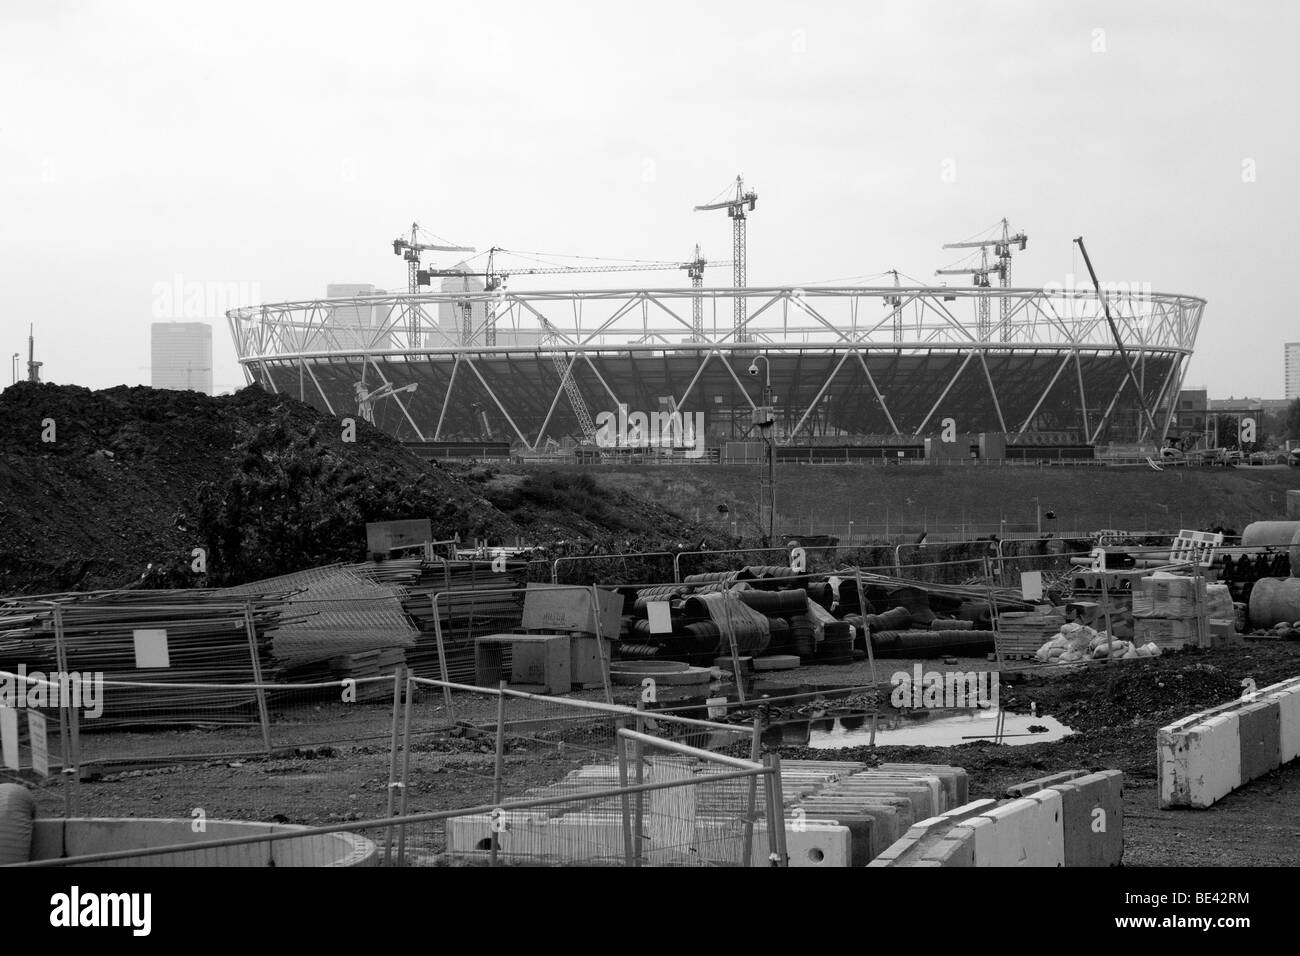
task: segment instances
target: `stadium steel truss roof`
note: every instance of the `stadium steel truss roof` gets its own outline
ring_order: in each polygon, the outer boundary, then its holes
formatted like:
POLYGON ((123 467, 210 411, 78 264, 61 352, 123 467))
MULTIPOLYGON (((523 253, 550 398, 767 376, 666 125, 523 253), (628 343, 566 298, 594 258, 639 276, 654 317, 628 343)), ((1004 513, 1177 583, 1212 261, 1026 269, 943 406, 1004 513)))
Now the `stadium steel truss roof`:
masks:
POLYGON ((1136 394, 1095 292, 1076 288, 818 287, 803 288, 673 289, 453 292, 288 302, 235 309, 227 314, 238 357, 250 381, 299 398, 338 416, 355 415, 365 391, 385 386, 386 399, 373 405, 374 422, 399 438, 422 440, 484 439, 485 431, 531 449, 583 431, 563 376, 570 376, 593 416, 626 405, 630 410, 703 412, 710 436, 745 435, 763 381, 746 373, 757 353, 768 356, 780 439, 786 444, 934 434, 947 417, 963 432, 998 431, 1023 440, 1047 431, 1086 443, 1164 439, 1206 304, 1200 297, 1132 290, 1105 293, 1142 393, 1136 394), (989 311, 1000 318, 982 341, 975 322, 981 299, 999 299, 989 311), (732 325, 736 297, 748 302, 743 330, 732 325), (1148 412, 1162 433, 1152 435, 1148 412))

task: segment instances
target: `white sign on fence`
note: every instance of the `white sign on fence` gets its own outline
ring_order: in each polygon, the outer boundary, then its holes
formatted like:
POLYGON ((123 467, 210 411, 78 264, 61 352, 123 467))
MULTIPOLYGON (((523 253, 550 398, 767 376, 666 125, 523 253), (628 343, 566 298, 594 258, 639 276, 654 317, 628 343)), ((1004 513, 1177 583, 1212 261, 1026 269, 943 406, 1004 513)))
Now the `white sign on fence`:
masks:
POLYGON ((49 768, 46 718, 41 714, 33 710, 27 710, 27 719, 32 757, 32 768, 39 775, 43 777, 49 777, 49 768))
POLYGON ((14 770, 20 769, 19 758, 19 736, 18 713, 16 709, 0 705, 0 760, 6 768, 14 770))
POLYGON ((165 668, 170 667, 166 629, 135 629, 133 633, 136 669, 165 668))
POLYGON ((1020 576, 1022 595, 1024 599, 1032 601, 1041 599, 1043 595, 1043 579, 1041 571, 1023 571, 1020 576))
POLYGON ((670 605, 669 601, 648 601, 646 605, 649 624, 650 634, 670 634, 673 630, 670 605))

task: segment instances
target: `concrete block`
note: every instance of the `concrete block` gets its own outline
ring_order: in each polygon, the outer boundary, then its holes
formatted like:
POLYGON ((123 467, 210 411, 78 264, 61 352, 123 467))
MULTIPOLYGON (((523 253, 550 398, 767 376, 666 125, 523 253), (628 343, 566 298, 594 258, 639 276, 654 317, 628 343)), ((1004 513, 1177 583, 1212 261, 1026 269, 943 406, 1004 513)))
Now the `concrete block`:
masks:
POLYGON ((938 776, 942 782, 947 796, 947 806, 958 807, 969 801, 968 774, 963 768, 943 765, 895 763, 880 764, 878 769, 882 771, 899 771, 938 776))
MULTIPOLYGON (((950 834, 970 818, 984 813, 996 807, 996 800, 984 799, 952 809, 939 816, 932 817, 914 824, 903 837, 884 849, 869 866, 921 865, 927 859, 926 852, 929 848, 950 838, 950 834)), ((955 837, 965 841, 973 839, 969 830, 962 827, 962 833, 955 837)), ((966 857, 959 853, 953 860, 958 861, 966 857)), ((973 844, 971 844, 971 858, 973 861, 973 844)), ((950 846, 945 852, 954 852, 950 846)), ((968 865, 956 862, 952 865, 968 865)))
POLYGON ((1081 769, 1061 772, 1008 787, 1005 796, 1011 799, 1019 798, 1057 784, 1069 781, 1086 775, 1087 771, 1081 769))
POLYGON ((938 813, 933 792, 923 785, 900 782, 880 782, 872 784, 860 782, 851 787, 830 787, 816 795, 816 799, 841 799, 846 802, 852 802, 860 797, 893 796, 906 797, 911 803, 913 820, 925 819, 938 813))
POLYGON ((910 801, 902 797, 881 796, 856 800, 847 804, 817 801, 806 802, 802 805, 807 813, 827 814, 846 813, 865 815, 874 818, 871 833, 870 855, 872 859, 897 840, 904 836, 915 820, 910 801))
POLYGON ((1064 848, 1061 793, 1050 788, 1010 802, 969 820, 964 824, 974 832, 974 862, 975 866, 1059 867, 1064 865, 1064 848))
POLYGON ((947 867, 975 867, 974 843, 974 832, 970 827, 960 826, 951 828, 944 837, 923 848, 917 865, 936 864, 947 867))
POLYGON ((939 776, 904 772, 871 770, 856 774, 837 783, 834 787, 841 789, 882 784, 888 785, 923 786, 930 792, 929 811, 924 812, 918 811, 918 816, 922 817, 943 812, 949 807, 942 782, 939 776))
POLYGON ((1082 776, 1053 785, 1052 789, 1061 792, 1064 845, 1064 866, 1069 867, 1096 867, 1119 866, 1123 851, 1123 773, 1116 769, 1082 776))
MULTIPOLYGON (((831 824, 821 821, 809 821, 802 831, 794 831, 787 820, 785 837, 788 866, 792 868, 847 868, 852 864, 851 837, 848 827, 831 824)), ((759 824, 755 829, 755 839, 752 866, 759 867, 771 866, 768 858, 769 846, 765 824, 759 824)))
POLYGON ((1202 722, 1186 727, 1181 723, 1161 728, 1157 733, 1159 794, 1160 808, 1183 806, 1206 808, 1241 784, 1241 753, 1238 716, 1234 711, 1208 717, 1202 722))
POLYGON ((45 819, 37 818, 33 824, 31 860, 53 859, 64 857, 64 821, 60 819, 45 819))
POLYGON ((1273 696, 1279 706, 1279 760, 1284 764, 1300 756, 1300 685, 1283 691, 1273 696))
MULTIPOLYGON (((862 813, 815 811, 805 811, 804 819, 829 822, 848 828, 850 835, 850 867, 864 867, 871 861, 873 844, 872 833, 877 821, 871 814, 862 813)), ((794 822, 788 822, 786 827, 793 828, 794 822)))
POLYGON ((1272 771, 1280 765, 1280 710, 1277 701, 1263 700, 1237 709, 1239 725, 1241 783, 1247 782, 1272 771))

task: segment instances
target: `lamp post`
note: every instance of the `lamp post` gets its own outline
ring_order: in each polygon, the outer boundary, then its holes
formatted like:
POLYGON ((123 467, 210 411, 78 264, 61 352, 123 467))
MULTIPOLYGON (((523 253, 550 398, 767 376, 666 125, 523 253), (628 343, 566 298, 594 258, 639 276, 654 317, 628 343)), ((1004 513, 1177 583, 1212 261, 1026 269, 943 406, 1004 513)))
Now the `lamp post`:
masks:
POLYGON ((770 363, 766 355, 759 354, 752 360, 748 370, 749 374, 758 375, 758 363, 760 359, 764 364, 764 383, 760 406, 755 409, 753 415, 753 424, 757 424, 767 446, 767 469, 766 494, 767 516, 766 529, 767 545, 771 545, 775 538, 775 515, 776 493, 775 468, 776 453, 773 429, 774 423, 770 376, 770 363))

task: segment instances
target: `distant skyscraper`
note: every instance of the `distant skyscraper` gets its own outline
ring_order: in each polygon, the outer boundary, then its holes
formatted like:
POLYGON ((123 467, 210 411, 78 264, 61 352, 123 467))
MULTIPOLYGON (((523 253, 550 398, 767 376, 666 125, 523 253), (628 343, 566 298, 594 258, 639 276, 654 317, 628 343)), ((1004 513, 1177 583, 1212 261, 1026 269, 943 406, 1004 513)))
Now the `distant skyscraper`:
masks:
POLYGON ((199 391, 209 395, 213 394, 212 330, 210 324, 199 322, 165 322, 151 324, 151 385, 156 388, 199 391))
POLYGON ((1285 343, 1284 350, 1284 397, 1288 400, 1300 398, 1300 342, 1285 343))

